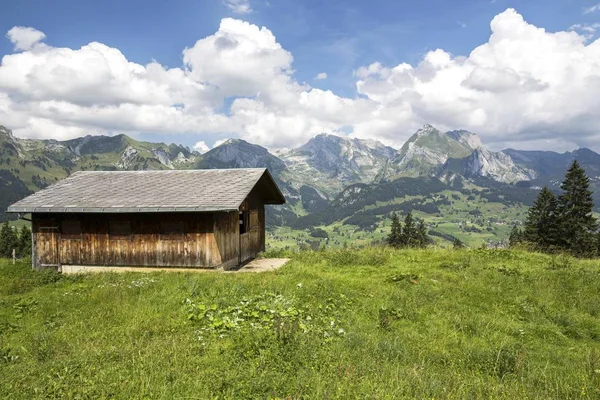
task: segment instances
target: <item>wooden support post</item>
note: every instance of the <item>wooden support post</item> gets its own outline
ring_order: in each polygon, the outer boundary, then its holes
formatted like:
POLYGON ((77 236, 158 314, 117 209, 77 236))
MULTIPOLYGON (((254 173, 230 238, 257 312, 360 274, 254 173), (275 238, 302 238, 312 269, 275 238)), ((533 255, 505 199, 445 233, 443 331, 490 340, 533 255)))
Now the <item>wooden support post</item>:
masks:
POLYGON ((13 264, 14 266, 16 262, 16 249, 13 248, 12 252, 13 264))

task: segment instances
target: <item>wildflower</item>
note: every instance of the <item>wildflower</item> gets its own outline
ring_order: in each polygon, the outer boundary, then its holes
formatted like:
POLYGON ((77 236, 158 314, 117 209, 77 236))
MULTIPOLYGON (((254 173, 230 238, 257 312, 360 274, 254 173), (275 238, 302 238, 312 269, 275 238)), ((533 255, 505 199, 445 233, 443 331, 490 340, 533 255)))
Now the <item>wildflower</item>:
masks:
POLYGON ((303 287, 302 283, 298 283, 297 286, 298 288, 302 288, 303 287))

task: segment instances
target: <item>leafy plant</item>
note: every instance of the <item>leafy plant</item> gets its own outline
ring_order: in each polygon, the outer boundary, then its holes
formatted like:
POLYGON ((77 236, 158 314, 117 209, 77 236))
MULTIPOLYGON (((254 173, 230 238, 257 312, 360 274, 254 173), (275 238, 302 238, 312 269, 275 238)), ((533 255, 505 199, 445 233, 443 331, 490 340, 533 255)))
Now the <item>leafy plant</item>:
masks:
POLYGON ((419 279, 419 275, 410 273, 404 273, 400 274, 397 274, 392 276, 388 278, 388 281, 393 282, 408 282, 413 284, 417 284, 419 279))
POLYGON ((281 339, 292 331, 296 333, 309 334, 326 341, 346 333, 341 326, 338 317, 339 311, 346 308, 350 302, 345 296, 341 295, 337 298, 328 298, 325 304, 319 304, 316 310, 311 311, 307 307, 300 305, 296 298, 269 292, 261 295, 243 299, 237 304, 225 306, 221 306, 215 303, 209 305, 202 303, 197 303, 187 298, 184 303, 187 311, 187 318, 198 326, 197 335, 202 340, 209 336, 222 338, 234 331, 249 330, 263 330, 275 332, 281 339))

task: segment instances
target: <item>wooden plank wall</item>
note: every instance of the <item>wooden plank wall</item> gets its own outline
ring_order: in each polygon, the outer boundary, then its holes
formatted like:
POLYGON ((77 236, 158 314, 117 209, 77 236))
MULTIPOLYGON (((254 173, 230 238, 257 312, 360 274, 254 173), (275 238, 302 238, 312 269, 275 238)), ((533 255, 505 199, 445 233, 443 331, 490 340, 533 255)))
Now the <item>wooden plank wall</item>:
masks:
POLYGON ((32 214, 36 258, 33 262, 34 267, 46 264, 55 264, 59 259, 61 264, 72 265, 125 266, 198 267, 214 267, 225 263, 237 264, 239 244, 238 225, 238 212, 225 213, 114 214, 69 214, 55 215, 32 214), (59 231, 50 229, 51 226, 60 226, 60 221, 65 219, 76 219, 81 221, 82 234, 80 239, 70 239, 60 238, 59 231), (160 234, 161 221, 175 222, 180 221, 184 224, 184 234, 176 240, 168 240, 160 234), (126 239, 111 238, 109 234, 109 222, 110 221, 130 221, 132 234, 126 239))
POLYGON ((239 237, 239 213, 235 211, 231 212, 225 213, 214 213, 214 229, 217 247, 222 260, 222 264, 237 265, 239 261, 238 258, 238 254, 240 242, 239 237))
POLYGON ((32 254, 34 258, 32 261, 34 268, 41 268, 41 267, 58 265, 59 261, 58 257, 60 241, 60 229, 57 221, 53 220, 48 220, 46 224, 39 230, 40 234, 32 233, 33 242, 32 243, 33 249, 32 254), (40 258, 38 254, 44 254, 45 256, 40 258))
POLYGON ((264 206, 259 193, 255 188, 250 194, 240 207, 240 211, 248 211, 250 214, 249 231, 240 235, 240 257, 242 262, 243 262, 256 257, 261 252, 265 250, 265 217, 264 206))
POLYGON ((239 235, 239 212, 197 213, 69 214, 32 214, 32 236, 34 240, 33 259, 34 267, 59 264, 72 265, 123 266, 190 267, 200 267, 233 266, 255 257, 265 249, 265 210, 260 191, 255 188, 241 206, 239 211, 248 211, 250 215, 249 232, 239 235), (124 239, 109 236, 109 221, 130 221, 132 234, 124 239), (182 223, 184 227, 184 235, 168 239, 161 234, 161 222, 182 223), (80 220, 82 231, 81 236, 61 235, 61 224, 62 220, 80 220))

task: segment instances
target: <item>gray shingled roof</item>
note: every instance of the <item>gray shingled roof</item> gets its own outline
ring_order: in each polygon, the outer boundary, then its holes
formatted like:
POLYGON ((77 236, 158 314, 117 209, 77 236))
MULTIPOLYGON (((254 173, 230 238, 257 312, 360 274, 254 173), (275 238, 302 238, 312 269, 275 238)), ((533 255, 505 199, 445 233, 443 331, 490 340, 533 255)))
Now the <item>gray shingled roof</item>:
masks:
POLYGON ((259 169, 216 169, 198 170, 79 172, 24 199, 10 206, 8 212, 22 213, 39 212, 134 212, 226 211, 237 210, 253 188, 260 182, 267 185, 265 196, 265 204, 282 204, 286 201, 266 168, 259 169))

